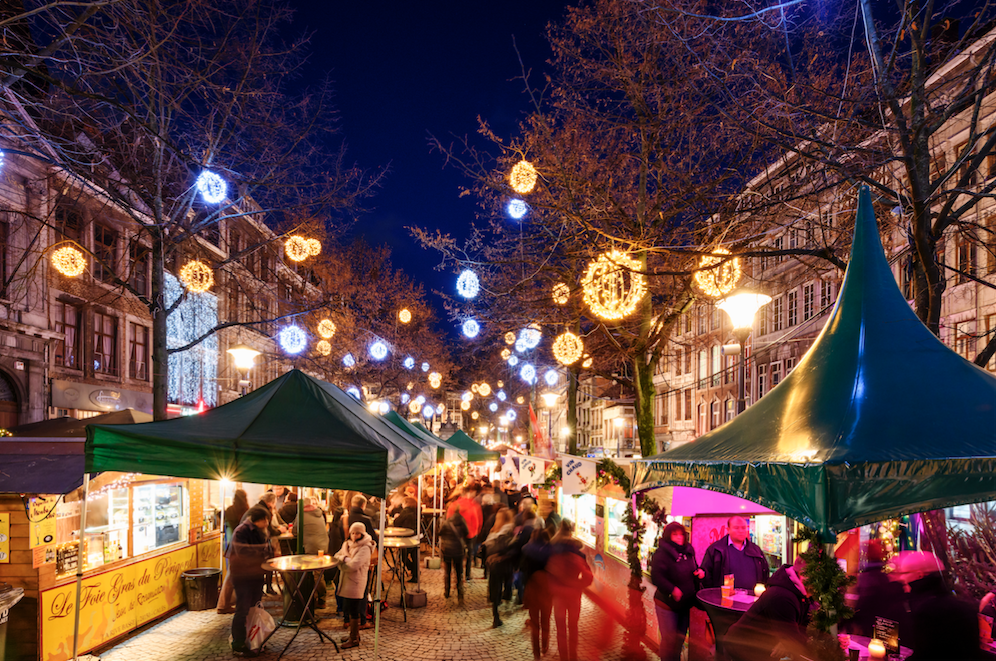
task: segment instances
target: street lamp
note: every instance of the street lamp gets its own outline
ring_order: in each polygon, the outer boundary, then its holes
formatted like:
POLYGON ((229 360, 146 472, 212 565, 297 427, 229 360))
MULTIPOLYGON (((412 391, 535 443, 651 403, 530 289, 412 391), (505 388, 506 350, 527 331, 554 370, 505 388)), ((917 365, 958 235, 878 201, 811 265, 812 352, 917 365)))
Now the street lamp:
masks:
POLYGON ((738 389, 737 414, 741 413, 746 409, 745 396, 745 344, 751 332, 755 314, 763 306, 772 300, 770 296, 743 289, 738 289, 716 302, 716 307, 722 309, 729 315, 733 328, 733 333, 739 344, 738 389))
POLYGON ((236 368, 239 372, 240 380, 238 384, 241 390, 241 396, 245 396, 250 383, 248 379, 248 371, 254 367, 255 358, 260 355, 260 352, 243 344, 229 348, 227 352, 233 357, 236 368))

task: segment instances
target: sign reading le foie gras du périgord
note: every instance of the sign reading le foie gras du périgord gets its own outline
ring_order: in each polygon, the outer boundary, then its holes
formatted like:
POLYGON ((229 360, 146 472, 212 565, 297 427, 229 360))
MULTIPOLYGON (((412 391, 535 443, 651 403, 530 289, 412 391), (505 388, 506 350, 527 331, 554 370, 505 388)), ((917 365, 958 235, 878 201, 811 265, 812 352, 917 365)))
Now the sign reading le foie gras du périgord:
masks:
MULTIPOLYGON (((86 651, 123 634, 181 605, 184 601, 181 573, 195 567, 218 567, 220 546, 217 538, 196 546, 191 546, 130 565, 85 578, 82 583, 79 637, 79 651, 86 651)), ((42 661, 62 661, 72 658, 76 584, 72 583, 43 592, 41 598, 42 661)))

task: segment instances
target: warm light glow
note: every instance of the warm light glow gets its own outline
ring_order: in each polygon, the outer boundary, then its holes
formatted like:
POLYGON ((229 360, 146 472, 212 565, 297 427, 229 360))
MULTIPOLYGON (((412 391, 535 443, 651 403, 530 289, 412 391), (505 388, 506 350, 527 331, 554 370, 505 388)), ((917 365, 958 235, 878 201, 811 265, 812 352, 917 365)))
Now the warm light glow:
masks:
POLYGON ((456 285, 458 294, 464 298, 474 298, 479 292, 479 280, 477 275, 472 271, 468 269, 463 271, 459 276, 456 285))
POLYGON ((772 300, 770 296, 743 290, 739 290, 716 302, 716 307, 722 309, 729 315, 734 330, 749 329, 753 326, 754 317, 758 309, 772 300))
POLYGON ((538 177, 538 173, 532 164, 526 160, 522 160, 513 167, 509 176, 510 185, 513 190, 520 194, 529 194, 534 188, 538 177))
POLYGON ((86 267, 86 260, 82 252, 73 246, 65 246, 56 250, 52 254, 51 259, 53 267, 61 274, 68 277, 76 277, 81 275, 84 271, 86 267))
POLYGON ((478 389, 478 393, 483 397, 488 397, 491 393, 491 386, 487 383, 481 383, 478 389))
POLYGON ((552 346, 553 354, 556 360, 564 365, 571 365, 577 362, 582 357, 584 348, 583 342, 580 337, 568 331, 558 336, 554 341, 552 346))
POLYGON ((472 420, 476 420, 479 419, 479 413, 476 411, 475 411, 471 413, 471 418, 472 420))
POLYGON ((230 347, 227 351, 233 358, 236 368, 240 370, 248 370, 253 367, 255 358, 260 355, 260 352, 243 344, 230 347))
POLYGON ((308 258, 310 255, 309 247, 306 238, 296 235, 287 238, 285 242, 285 253, 289 259, 296 262, 300 262, 308 258))
POLYGON ((429 385, 434 389, 438 389, 441 385, 442 377, 440 373, 436 372, 432 372, 428 378, 429 385))
POLYGON ((547 393, 542 393, 541 397, 543 398, 545 406, 548 408, 552 408, 556 405, 559 398, 559 393, 551 392, 545 392, 547 393))
POLYGON ((410 310, 406 308, 399 311, 398 316, 400 322, 406 324, 410 322, 412 318, 412 314, 410 310))
POLYGON ((521 405, 522 404, 524 403, 524 397, 520 395, 516 398, 516 402, 521 405))
POLYGON ((736 286, 740 279, 742 274, 739 258, 734 257, 724 262, 719 266, 713 266, 722 261, 724 255, 730 255, 729 249, 721 248, 716 248, 713 255, 706 255, 701 258, 698 269, 694 275, 695 283, 702 292, 708 296, 719 297, 726 295, 736 286))
POLYGON ((552 298, 555 303, 559 305, 564 305, 569 301, 570 295, 570 289, 568 285, 562 282, 557 284, 553 287, 552 294, 552 298))
POLYGON ((441 403, 439 403, 436 407, 436 412, 441 415, 444 413, 445 409, 446 409, 445 404, 441 403))
POLYGON ((511 356, 511 352, 508 348, 504 348, 501 352, 501 359, 506 360, 511 356))
POLYGON ((479 391, 479 386, 477 383, 473 383, 471 387, 471 392, 474 393, 478 393, 479 391))
POLYGON ((308 252, 309 256, 316 256, 321 253, 322 245, 320 241, 314 238, 310 238, 305 240, 306 248, 308 252))
POLYGON ((218 175, 209 171, 203 171, 196 180, 195 185, 203 200, 210 204, 216 204, 222 202, 225 198, 227 194, 227 183, 218 175))
POLYGON ((422 404, 417 401, 418 400, 414 400, 409 403, 409 410, 412 414, 416 414, 416 415, 420 412, 422 408, 422 404))
POLYGON ((460 407, 463 411, 467 411, 470 409, 471 405, 470 401, 465 400, 461 402, 460 407))
POLYGON ((607 320, 616 320, 624 318, 633 313, 646 292, 646 283, 643 274, 639 272, 643 267, 638 260, 631 258, 624 252, 614 250, 600 256, 590 264, 582 281, 585 302, 597 317, 607 320))
POLYGON ((502 388, 504 386, 504 382, 502 380, 498 380, 496 383, 496 384, 498 388, 502 388))
POLYGON ((621 418, 615 418, 613 421, 613 425, 618 428, 619 428, 623 427, 626 423, 625 419, 621 418))
POLYGON ((766 591, 766 586, 762 583, 757 583, 754 588, 754 596, 759 597, 766 591))
POLYGON ((208 290, 214 283, 213 272, 205 263, 195 260, 185 263, 179 273, 179 279, 189 291, 196 293, 202 293, 208 290))
POLYGON ((510 331, 505 333, 504 340, 507 345, 513 345, 516 341, 516 335, 510 331))
POLYGON ((336 331, 336 325, 330 319, 322 319, 317 326, 317 331, 320 336, 325 339, 331 339, 334 335, 336 331))
POLYGON ((375 401, 370 402, 368 406, 369 411, 372 413, 377 413, 379 410, 380 406, 380 402, 375 400, 375 401))
POLYGON ((326 340, 320 340, 316 345, 316 349, 319 354, 323 356, 327 356, 331 354, 332 347, 330 343, 326 340))
POLYGON ((388 354, 388 347, 383 341, 378 340, 370 345, 369 352, 372 358, 379 361, 385 359, 388 354))
POLYGON ((869 641, 867 648, 869 653, 869 659, 884 659, 886 656, 886 649, 883 641, 874 638, 869 641))
POLYGON ((291 354, 296 354, 302 352, 307 345, 307 336, 301 328, 295 325, 291 325, 283 328, 278 335, 278 341, 285 352, 291 354))
POLYGON ((516 220, 520 220, 528 213, 528 206, 524 201, 517 199, 513 199, 507 204, 506 211, 510 217, 516 220))
POLYGON ((587 356, 589 357, 586 357, 582 364, 582 368, 587 369, 591 368, 593 364, 593 359, 591 356, 587 356))

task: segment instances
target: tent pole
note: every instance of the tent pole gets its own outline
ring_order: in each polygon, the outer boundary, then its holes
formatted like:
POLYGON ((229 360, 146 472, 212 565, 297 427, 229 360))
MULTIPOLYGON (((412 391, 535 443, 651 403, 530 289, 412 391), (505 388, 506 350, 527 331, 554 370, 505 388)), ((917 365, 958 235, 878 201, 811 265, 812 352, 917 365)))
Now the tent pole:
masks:
POLYGON ((416 548, 416 570, 417 574, 416 591, 421 592, 420 588, 421 568, 421 559, 420 555, 422 531, 421 530, 421 497, 423 485, 423 477, 421 473, 418 477, 417 487, 418 491, 417 506, 417 528, 416 532, 418 544, 416 548))
MULTIPOLYGON (((436 503, 439 498, 438 476, 439 468, 438 461, 434 468, 434 483, 433 506, 433 510, 439 510, 439 505, 436 503)), ((432 557, 436 558, 436 546, 437 540, 438 520, 439 516, 438 511, 433 512, 434 521, 433 530, 433 536, 432 557)))
MULTIPOLYGON (((380 508, 379 527, 380 531, 378 543, 379 548, 376 578, 377 583, 376 588, 375 611, 374 615, 375 619, 374 655, 377 656, 378 652, 379 636, 379 629, 381 612, 382 586, 382 573, 384 545, 386 521, 386 495, 381 500, 380 508)), ((404 586, 402 585, 401 589, 403 598, 404 586)))
POLYGON ((79 628, 81 611, 80 604, 85 555, 84 550, 87 504, 87 497, 89 482, 89 473, 84 471, 83 492, 80 511, 80 530, 78 544, 76 581, 76 591, 73 640, 73 660, 77 661, 78 657, 79 628))

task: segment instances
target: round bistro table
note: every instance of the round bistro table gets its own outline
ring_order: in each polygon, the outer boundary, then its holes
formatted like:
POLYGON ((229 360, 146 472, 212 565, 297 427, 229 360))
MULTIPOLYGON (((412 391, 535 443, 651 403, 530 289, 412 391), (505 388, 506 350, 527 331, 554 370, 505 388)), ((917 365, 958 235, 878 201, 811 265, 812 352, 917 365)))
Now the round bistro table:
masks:
POLYGON ((307 626, 317 633, 321 642, 327 640, 333 643, 338 654, 340 650, 337 643, 327 634, 318 628, 318 618, 311 608, 319 583, 325 570, 340 563, 331 556, 327 555, 288 555, 272 558, 263 563, 262 567, 266 570, 280 573, 285 587, 293 585, 292 603, 296 598, 301 609, 301 620, 296 624, 287 621, 286 616, 289 609, 285 609, 284 614, 277 628, 263 641, 263 646, 281 626, 294 626, 297 630, 278 657, 278 661, 292 644, 303 627, 307 626), (308 573, 312 574, 314 580, 310 593, 306 600, 300 589, 303 577, 308 573))

